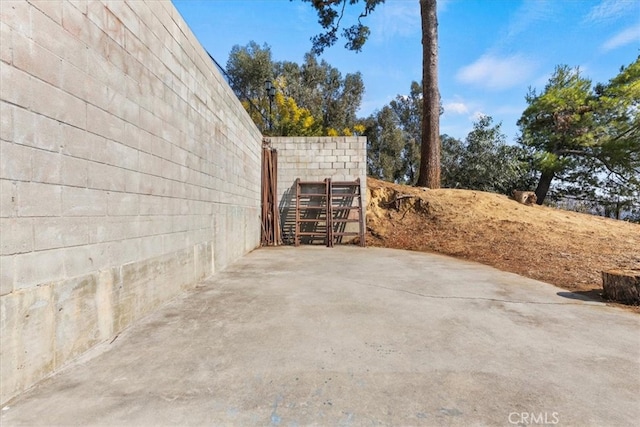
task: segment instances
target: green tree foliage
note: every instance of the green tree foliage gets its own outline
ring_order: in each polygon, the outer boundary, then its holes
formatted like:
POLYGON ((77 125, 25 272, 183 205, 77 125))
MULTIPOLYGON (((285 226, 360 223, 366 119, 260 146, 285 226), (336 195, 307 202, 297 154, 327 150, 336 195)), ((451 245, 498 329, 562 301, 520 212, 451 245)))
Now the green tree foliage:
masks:
POLYGON ((401 155, 402 161, 403 176, 407 184, 415 185, 418 178, 420 159, 420 146, 422 139, 422 111, 423 107, 422 96, 422 88, 420 84, 414 81, 411 85, 409 96, 398 95, 389 105, 398 118, 399 125, 403 132, 404 142, 404 147, 401 155))
POLYGON ((405 171, 403 167, 402 152, 405 145, 405 141, 403 133, 399 125, 399 121, 397 116, 389 106, 386 106, 371 116, 365 122, 365 134, 367 137, 367 172, 369 176, 392 182, 405 182, 405 171))
MULTIPOLYGON (((338 39, 338 33, 341 27, 341 22, 344 15, 347 3, 354 5, 361 0, 328 0, 324 1, 314 0, 303 0, 301 1, 311 3, 318 13, 318 22, 326 31, 311 38, 313 45, 312 52, 317 55, 323 54, 324 49, 334 45, 338 39)), ((358 52, 361 51, 370 33, 369 27, 362 23, 362 18, 366 17, 375 10, 376 6, 384 2, 386 0, 363 0, 364 6, 358 18, 358 23, 349 27, 344 27, 341 35, 346 41, 345 48, 358 52)))
POLYGON ((270 47, 266 44, 261 46, 252 41, 246 46, 242 47, 238 45, 232 47, 226 66, 226 71, 230 79, 230 84, 235 93, 258 127, 262 130, 268 129, 269 99, 264 87, 265 80, 273 80, 273 64, 270 47))
POLYGON ((640 216, 640 55, 631 65, 621 68, 620 73, 606 84, 598 84, 594 89, 598 102, 598 107, 595 117, 596 121, 595 138, 600 142, 602 153, 599 158, 603 159, 601 165, 595 165, 598 179, 595 195, 603 206, 605 216, 621 219, 621 213, 625 213, 625 218, 638 220, 640 216))
POLYGON ((366 120, 364 133, 369 141, 368 160, 369 174, 384 180, 413 185, 417 180, 420 152, 422 109, 422 87, 416 82, 412 82, 410 95, 399 95, 387 106, 376 112, 366 120), (395 156, 392 161, 389 156, 395 156))
POLYGON ((289 61, 276 62, 271 59, 270 47, 266 44, 261 47, 254 42, 250 42, 247 46, 233 46, 227 64, 227 71, 232 81, 232 87, 253 119, 260 128, 266 131, 270 105, 264 86, 266 80, 276 82, 277 96, 271 104, 271 117, 273 124, 273 133, 280 135, 327 135, 352 134, 357 123, 356 111, 361 104, 364 86, 360 73, 347 74, 344 78, 340 71, 323 60, 319 62, 313 54, 306 54, 302 65, 289 61), (302 123, 311 123, 310 119, 305 119, 294 125, 292 121, 299 119, 299 115, 291 113, 297 109, 302 116, 309 115, 313 118, 313 124, 307 127, 301 127, 302 123))
POLYGON ((265 80, 273 79, 273 62, 270 47, 265 43, 262 47, 252 40, 245 46, 236 45, 232 47, 226 66, 226 70, 231 79, 231 85, 239 98, 261 99, 266 97, 264 86, 265 80))
POLYGON ((465 154, 465 146, 463 141, 445 134, 441 136, 442 152, 441 170, 442 172, 442 186, 445 188, 459 188, 459 181, 458 177, 463 171, 463 165, 462 165, 465 154))
MULTIPOLYGON (((461 188, 509 194, 514 189, 530 189, 534 184, 534 178, 527 151, 523 147, 507 145, 500 124, 493 125, 493 119, 487 115, 478 119, 464 142, 446 135, 441 136, 442 146, 442 185, 448 188, 461 188)), ((419 142, 422 128, 421 123, 422 94, 421 87, 417 82, 412 82, 410 95, 396 97, 390 104, 374 114, 365 121, 366 127, 365 134, 368 139, 368 174, 377 178, 398 183, 415 184, 420 153, 419 142)))
MULTIPOLYGON (((441 159, 439 133, 440 98, 438 87, 438 54, 437 9, 436 0, 419 0, 421 13, 423 56, 423 68, 422 125, 420 149, 420 160, 417 184, 433 188, 439 188, 441 179, 440 166, 441 159)), ((337 42, 342 20, 347 4, 352 5, 360 4, 362 7, 357 24, 344 28, 341 34, 346 41, 345 48, 360 52, 370 33, 369 28, 362 23, 362 19, 370 14, 380 4, 386 0, 359 0, 301 0, 312 4, 318 15, 318 22, 325 31, 311 38, 313 45, 312 52, 319 54, 337 42)))
POLYGON ((558 66, 541 94, 531 89, 526 97, 528 106, 518 122, 521 132, 520 143, 533 152, 534 166, 541 175, 535 192, 540 204, 544 201, 554 181, 559 181, 554 187, 555 195, 578 194, 582 197, 600 198, 612 192, 631 201, 638 196, 640 169, 640 56, 634 63, 621 69, 620 74, 607 83, 592 87, 591 81, 581 75, 579 69, 566 66, 558 66))
POLYGON ((361 103, 364 90, 364 86, 360 72, 347 75, 343 77, 339 70, 323 60, 319 62, 313 54, 306 53, 303 64, 299 66, 294 63, 289 63, 287 67, 283 67, 282 73, 290 83, 288 88, 291 96, 302 106, 309 109, 316 118, 321 122, 323 130, 326 134, 329 129, 340 130, 352 127, 357 120, 356 112, 361 103))
POLYGON ((638 167, 640 163, 640 55, 633 63, 626 67, 622 67, 619 74, 606 84, 599 84, 594 88, 595 96, 595 122, 596 126, 594 130, 595 138, 601 148, 602 153, 599 157, 606 168, 624 178, 624 171, 635 170, 637 179, 638 167))
POLYGON ((489 116, 482 116, 475 122, 471 131, 463 142, 445 135, 441 137, 443 157, 442 163, 443 177, 443 186, 450 188, 460 188, 508 194, 515 189, 528 189, 533 183, 533 178, 526 151, 521 147, 507 145, 505 136, 501 131, 501 124, 493 125, 493 119, 489 116))
MULTIPOLYGON (((464 142, 445 135, 440 137, 442 144, 442 183, 444 187, 473 189, 508 194, 514 189, 527 189, 533 186, 533 177, 527 151, 521 147, 507 145, 501 130, 501 124, 494 125, 491 117, 485 116, 478 120, 464 142)), ((416 184, 420 159, 420 144, 422 132, 422 87, 418 82, 412 82, 409 94, 397 96, 389 105, 366 120, 365 135, 369 138, 368 157, 368 166, 369 174, 378 178, 399 183, 416 184)))

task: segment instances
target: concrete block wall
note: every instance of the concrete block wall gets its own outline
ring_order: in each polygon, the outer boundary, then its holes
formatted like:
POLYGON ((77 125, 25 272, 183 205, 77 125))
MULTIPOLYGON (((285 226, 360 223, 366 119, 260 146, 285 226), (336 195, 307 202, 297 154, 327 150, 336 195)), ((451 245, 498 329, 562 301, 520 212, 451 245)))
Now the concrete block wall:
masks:
POLYGON ((283 242, 292 244, 295 224, 295 180, 299 178, 304 181, 322 181, 326 178, 330 178, 335 181, 352 181, 359 178, 361 182, 361 191, 363 202, 363 209, 366 204, 366 137, 269 137, 264 140, 278 152, 278 202, 280 210, 283 242))
POLYGON ((113 1, 81 0, 1 0, 0 13, 0 402, 5 402, 98 343, 112 339, 119 331, 187 288, 256 247, 260 240, 260 163, 262 136, 170 1, 151 0, 113 1))

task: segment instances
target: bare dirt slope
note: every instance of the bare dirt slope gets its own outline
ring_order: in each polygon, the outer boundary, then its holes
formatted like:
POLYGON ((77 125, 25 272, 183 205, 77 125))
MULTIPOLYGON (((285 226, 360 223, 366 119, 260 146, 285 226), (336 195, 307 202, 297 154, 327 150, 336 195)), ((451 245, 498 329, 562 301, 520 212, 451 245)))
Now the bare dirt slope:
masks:
POLYGON ((537 205, 523 205, 502 195, 477 191, 448 189, 430 190, 393 184, 369 178, 367 182, 368 187, 367 226, 367 245, 441 253, 490 265, 500 269, 557 285, 557 286, 598 299, 602 288, 601 271, 620 268, 627 269, 640 268, 640 225, 537 205))

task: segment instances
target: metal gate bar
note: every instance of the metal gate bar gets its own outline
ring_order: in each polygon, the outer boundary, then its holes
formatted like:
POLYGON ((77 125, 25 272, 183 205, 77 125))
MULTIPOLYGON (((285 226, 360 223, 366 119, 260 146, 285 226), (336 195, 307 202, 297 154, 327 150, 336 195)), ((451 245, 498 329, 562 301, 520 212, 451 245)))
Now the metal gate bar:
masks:
POLYGON ((323 181, 303 181, 298 178, 295 183, 296 193, 295 226, 294 242, 297 247, 302 243, 314 243, 317 238, 321 238, 327 247, 331 247, 336 243, 343 243, 343 238, 351 236, 358 237, 360 246, 365 246, 364 223, 364 215, 362 203, 360 180, 350 181, 332 181, 329 177, 323 181), (358 223, 358 231, 347 231, 348 223, 358 223))

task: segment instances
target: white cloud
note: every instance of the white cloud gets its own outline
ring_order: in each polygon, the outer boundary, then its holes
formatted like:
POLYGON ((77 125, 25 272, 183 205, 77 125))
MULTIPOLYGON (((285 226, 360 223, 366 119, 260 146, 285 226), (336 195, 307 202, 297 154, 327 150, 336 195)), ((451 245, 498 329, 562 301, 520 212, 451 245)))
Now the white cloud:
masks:
POLYGON ((628 28, 620 32, 606 41, 602 46, 602 50, 607 51, 613 50, 622 46, 635 42, 640 46, 640 24, 635 26, 628 28))
POLYGON ((380 4, 371 16, 371 23, 372 39, 378 41, 382 41, 390 39, 396 36, 406 37, 421 33, 421 23, 419 2, 415 1, 393 1, 380 4))
POLYGON ((522 4, 509 20, 506 37, 510 39, 524 32, 541 21, 545 21, 553 18, 553 15, 548 13, 551 7, 549 0, 525 0, 522 4))
POLYGON ((473 63, 460 69, 455 78, 464 83, 477 85, 496 90, 506 89, 522 83, 528 80, 536 67, 535 62, 523 56, 518 54, 506 57, 500 57, 490 54, 485 54, 473 63))
POLYGON ((602 0, 598 5, 593 7, 585 17, 584 21, 588 23, 595 23, 613 20, 626 16, 633 13, 638 14, 638 5, 637 0, 602 0))
POLYGON ((469 107, 463 102, 451 102, 444 104, 443 107, 445 114, 447 113, 456 114, 465 114, 469 112, 469 107))

